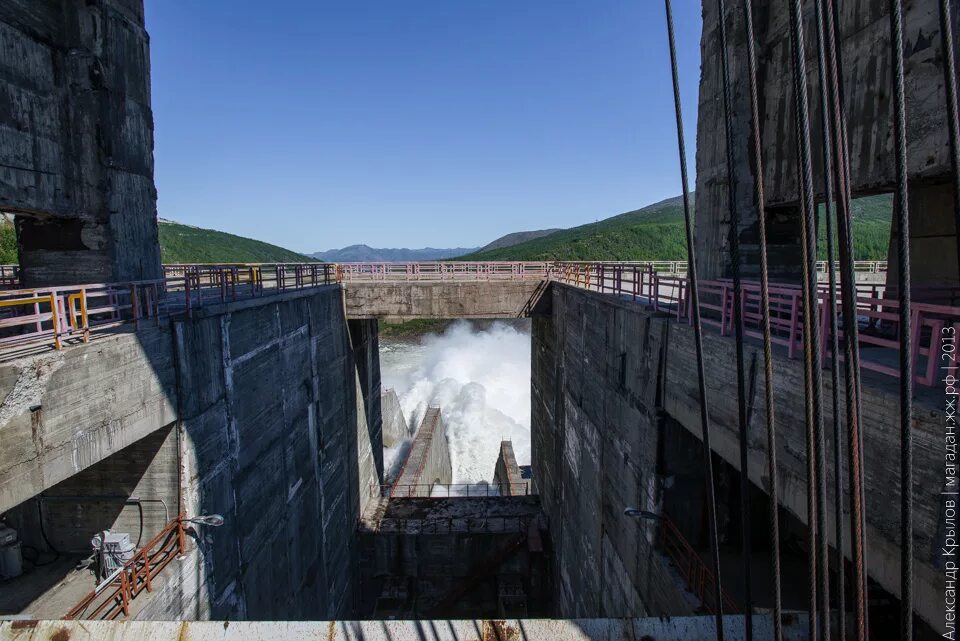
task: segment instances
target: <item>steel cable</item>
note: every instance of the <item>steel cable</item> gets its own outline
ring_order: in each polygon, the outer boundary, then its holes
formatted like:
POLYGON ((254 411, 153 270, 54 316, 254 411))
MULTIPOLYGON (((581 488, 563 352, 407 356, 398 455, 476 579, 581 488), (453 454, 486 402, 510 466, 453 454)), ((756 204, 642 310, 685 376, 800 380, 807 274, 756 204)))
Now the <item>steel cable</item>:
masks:
POLYGON ((769 523, 771 542, 771 565, 772 572, 774 641, 782 641, 782 612, 780 546, 778 514, 779 504, 776 433, 774 410, 774 389, 772 361, 772 337, 769 306, 769 273, 766 228, 767 221, 765 204, 764 175, 757 80, 757 68, 753 19, 752 0, 743 0, 749 87, 751 110, 751 135, 754 159, 754 193, 758 217, 760 261, 760 284, 764 363, 769 488, 769 523))
MULTIPOLYGON (((816 573, 817 563, 815 495, 812 486, 815 476, 814 457, 810 455, 813 447, 813 404, 805 403, 804 407, 806 462, 807 483, 806 488, 806 502, 808 526, 807 531, 808 568, 808 639, 816 640, 817 620, 817 592, 816 573)), ((808 263, 805 254, 807 246, 806 228, 804 222, 806 218, 806 201, 800 197, 799 202, 800 215, 801 253, 805 255, 801 260, 801 285, 807 282, 808 263)), ((808 353, 809 343, 805 338, 803 342, 804 355, 803 362, 804 384, 804 398, 809 399, 812 395, 812 383, 811 360, 808 353)), ((810 309, 804 304, 801 309, 803 327, 810 327, 810 309)), ((794 95, 799 94, 798 77, 795 64, 792 60, 792 74, 794 95)), ((801 138, 799 117, 794 117, 794 133, 796 142, 801 138)), ((789 30, 791 53, 796 47, 794 32, 789 30)), ((797 167, 802 166, 797 143, 795 150, 797 167)))
POLYGON ((824 194, 824 201, 829 289, 829 303, 827 311, 830 319, 830 332, 833 438, 835 543, 836 547, 835 564, 837 575, 836 599, 837 603, 837 628, 840 641, 844 641, 846 635, 845 626, 844 564, 842 452, 842 434, 839 391, 839 336, 837 316, 837 291, 833 229, 833 182, 831 178, 831 170, 833 161, 827 83, 827 71, 825 25, 825 9, 823 0, 816 0, 815 6, 818 62, 818 76, 820 93, 824 194))
POLYGON ((743 334, 743 297, 741 277, 741 263, 739 233, 739 210, 736 204, 736 174, 733 147, 734 142, 732 93, 727 45, 725 0, 717 0, 718 47, 720 52, 724 119, 726 140, 727 185, 727 201, 730 230, 729 237, 733 290, 733 320, 735 336, 740 470, 740 506, 745 618, 745 641, 752 641, 753 635, 752 606, 751 547, 751 522, 749 504, 748 431, 743 334))
POLYGON ((790 5, 790 21, 794 54, 795 98, 798 136, 798 151, 800 158, 800 196, 804 218, 802 226, 803 294, 806 322, 804 329, 805 359, 811 382, 806 397, 808 425, 807 430, 807 457, 813 456, 814 473, 811 477, 808 457, 808 493, 816 492, 815 497, 807 501, 815 506, 815 516, 808 515, 808 526, 816 531, 816 589, 818 601, 818 637, 826 641, 830 639, 829 616, 829 591, 826 561, 828 554, 825 526, 826 519, 825 444, 822 410, 822 377, 816 267, 816 225, 810 135, 810 125, 802 12, 800 0, 791 0, 790 5))
POLYGON ((909 201, 907 167, 902 8, 901 0, 889 0, 892 59, 893 66, 894 152, 896 180, 895 203, 895 217, 898 233, 898 266, 899 338, 901 473, 901 640, 911 641, 913 637, 912 624, 913 511, 912 500, 913 475, 912 470, 912 402, 913 380, 909 230, 909 201))
POLYGON ((690 311, 694 334, 696 351, 701 428, 704 452, 707 487, 708 525, 710 537, 712 570, 714 575, 715 622, 717 641, 724 641, 723 610, 716 514, 716 496, 713 469, 703 350, 703 337, 699 303, 699 283, 697 275, 692 216, 690 212, 688 178, 677 60, 671 0, 665 0, 665 4, 676 118, 686 237, 688 246, 688 275, 691 306, 690 311))
POLYGON ((834 162, 834 183, 836 187, 838 246, 839 251, 845 368, 846 423, 848 435, 847 452, 850 499, 851 555, 854 575, 852 585, 854 616, 854 638, 858 641, 865 641, 868 631, 866 577, 866 547, 865 534, 862 444, 860 377, 859 372, 859 331, 856 306, 856 293, 852 223, 850 171, 845 109, 841 76, 838 71, 842 63, 839 39, 839 10, 833 0, 824 0, 829 10, 824 13, 826 24, 828 73, 827 91, 830 96, 830 123, 834 162))

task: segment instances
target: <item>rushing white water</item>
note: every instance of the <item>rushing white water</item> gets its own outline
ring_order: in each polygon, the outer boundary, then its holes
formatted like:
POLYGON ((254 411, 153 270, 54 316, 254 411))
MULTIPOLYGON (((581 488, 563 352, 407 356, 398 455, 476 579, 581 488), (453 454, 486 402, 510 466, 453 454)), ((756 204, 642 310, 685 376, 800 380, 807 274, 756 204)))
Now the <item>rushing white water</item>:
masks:
MULTIPOLYGON (((418 425, 429 405, 439 405, 450 446, 454 483, 475 483, 492 480, 501 440, 511 440, 519 464, 524 465, 530 462, 530 330, 518 329, 507 323, 494 323, 486 329, 477 330, 467 322, 457 322, 441 334, 424 336, 419 343, 390 342, 381 340, 381 375, 384 388, 393 388, 400 399, 405 418, 412 425, 418 425)), ((384 455, 388 478, 391 468, 397 465, 404 448, 395 448, 384 455)))

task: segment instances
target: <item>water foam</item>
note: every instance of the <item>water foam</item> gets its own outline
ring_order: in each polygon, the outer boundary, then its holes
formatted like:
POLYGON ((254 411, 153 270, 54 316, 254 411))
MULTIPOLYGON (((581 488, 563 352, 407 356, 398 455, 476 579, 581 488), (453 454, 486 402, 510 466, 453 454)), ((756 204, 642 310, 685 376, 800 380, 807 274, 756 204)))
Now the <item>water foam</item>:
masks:
POLYGON ((461 321, 450 326, 444 333, 424 336, 419 345, 396 343, 382 343, 381 374, 384 387, 391 387, 397 392, 405 416, 412 425, 418 425, 430 404, 440 405, 450 447, 454 483, 475 483, 492 480, 501 440, 511 440, 520 465, 530 462, 530 368, 531 354, 529 330, 518 329, 511 324, 496 322, 484 329, 476 329, 469 323, 461 321))

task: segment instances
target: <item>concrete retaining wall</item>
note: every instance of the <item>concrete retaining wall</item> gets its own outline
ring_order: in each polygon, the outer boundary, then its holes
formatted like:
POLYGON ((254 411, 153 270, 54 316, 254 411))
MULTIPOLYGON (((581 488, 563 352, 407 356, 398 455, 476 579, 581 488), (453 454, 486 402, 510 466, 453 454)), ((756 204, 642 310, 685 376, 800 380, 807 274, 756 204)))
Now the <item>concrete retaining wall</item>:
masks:
MULTIPOLYGON (((355 354, 343 312, 339 288, 329 288, 204 310, 192 320, 175 323, 180 376, 180 411, 183 428, 186 511, 191 514, 218 513, 225 516, 225 525, 203 534, 205 580, 193 584, 206 590, 210 616, 235 619, 304 619, 343 617, 352 611, 355 601, 356 550, 353 532, 371 485, 380 482, 373 452, 383 449, 379 442, 371 443, 371 434, 379 436, 379 409, 367 408, 364 385, 379 406, 379 369, 368 366, 376 352, 355 354), (368 416, 378 423, 371 431, 368 416)), ((356 346, 376 347, 375 324, 357 325, 353 333, 356 346), (356 335, 367 331, 365 340, 356 335)), ((167 600, 172 604, 192 601, 192 594, 167 600)), ((176 608, 160 614, 161 618, 178 618, 176 608)))
POLYGON ((26 500, 160 429, 176 421, 176 385, 171 334, 167 328, 161 328, 99 336, 90 344, 73 346, 62 351, 24 358, 0 364, 0 489, 0 513, 26 500))
MULTIPOLYGON (((621 559, 634 586, 651 585, 649 570, 627 544, 646 550, 646 526, 624 521, 620 513, 626 506, 655 509, 658 501, 657 414, 664 411, 699 439, 699 404, 692 329, 646 312, 640 306, 610 297, 556 284, 552 286, 553 317, 534 320, 533 411, 533 472, 557 543, 559 559, 566 559, 571 568, 564 580, 560 603, 571 615, 585 612, 614 614, 601 600, 590 600, 592 591, 604 592, 597 567, 608 549, 621 559), (611 541, 601 548, 600 539, 611 541)), ((899 594, 899 512, 889 508, 899 503, 898 395, 893 382, 865 373, 863 392, 868 557, 870 575, 893 595, 899 594)), ((918 391, 915 425, 914 543, 916 611, 929 623, 937 620, 936 602, 943 582, 937 569, 936 538, 945 526, 940 520, 941 484, 936 453, 942 446, 944 415, 935 398, 918 391)), ((802 362, 776 357, 774 369, 782 506, 806 524, 806 470, 802 362)), ((732 382, 735 351, 733 339, 704 333, 713 451, 739 470, 736 397, 732 382)), ((762 349, 749 344, 746 349, 748 402, 752 408, 749 427, 749 478, 759 489, 767 487, 762 349)), ((829 377, 825 377, 824 399, 831 399, 829 377)), ((828 515, 833 515, 832 491, 828 490, 828 515)), ((827 435, 834 429, 825 411, 827 435)))
POLYGON ((658 504, 657 456, 660 424, 658 398, 662 394, 660 363, 666 335, 652 328, 648 316, 618 307, 615 298, 552 284, 552 316, 534 317, 532 339, 532 451, 533 479, 547 517, 554 548, 555 595, 557 616, 613 616, 681 615, 692 611, 663 557, 653 548, 655 529, 649 522, 627 518, 622 513, 627 506, 656 512, 658 504))
POLYGON ((430 491, 435 483, 447 484, 452 483, 452 468, 448 442, 440 408, 431 406, 426 412, 405 460, 397 480, 394 485, 395 492, 403 496, 430 496, 430 491))
POLYGON ((493 484, 499 487, 500 494, 508 496, 529 494, 529 481, 522 478, 512 445, 511 441, 502 441, 498 458, 495 467, 493 484))
POLYGON ((393 283, 389 282, 371 283, 344 283, 347 314, 348 318, 377 318, 397 322, 414 319, 435 318, 447 319, 464 318, 492 319, 497 318, 518 318, 526 315, 525 307, 536 295, 541 281, 533 280, 518 281, 393 283))
POLYGON ((383 447, 394 447, 404 440, 411 437, 412 433, 403 414, 398 397, 393 389, 383 390, 380 403, 383 423, 383 447))
POLYGON ((381 619, 474 616, 544 616, 549 614, 548 566, 539 532, 541 515, 538 500, 534 497, 453 499, 405 498, 380 499, 369 507, 360 524, 359 533, 363 594, 361 616, 381 619), (509 586, 511 594, 519 598, 500 598, 509 586), (529 536, 531 527, 535 531, 533 543, 529 536), (522 610, 501 611, 503 606, 522 610))
POLYGON ((175 425, 169 425, 141 439, 77 474, 57 484, 40 495, 21 504, 7 513, 11 525, 20 532, 24 543, 44 552, 50 551, 37 522, 39 513, 43 515, 43 530, 54 549, 62 553, 91 554, 91 537, 105 529, 128 533, 132 543, 144 544, 159 532, 179 512, 179 453, 175 425), (128 501, 129 497, 136 497, 142 500, 139 506, 128 501))

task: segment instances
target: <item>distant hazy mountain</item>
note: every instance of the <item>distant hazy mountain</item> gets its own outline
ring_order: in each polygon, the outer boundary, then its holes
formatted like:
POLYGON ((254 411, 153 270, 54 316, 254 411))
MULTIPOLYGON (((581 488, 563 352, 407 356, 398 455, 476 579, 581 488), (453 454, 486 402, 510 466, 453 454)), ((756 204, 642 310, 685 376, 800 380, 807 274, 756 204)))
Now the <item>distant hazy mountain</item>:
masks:
POLYGON ((559 228, 540 230, 516 232, 508 234, 497 239, 478 250, 480 252, 490 251, 496 249, 501 249, 543 237, 562 230, 559 228))
POLYGON ((477 251, 477 248, 426 248, 418 249, 396 248, 374 248, 360 244, 337 249, 333 249, 312 254, 313 257, 327 262, 392 262, 440 260, 459 256, 477 251))

